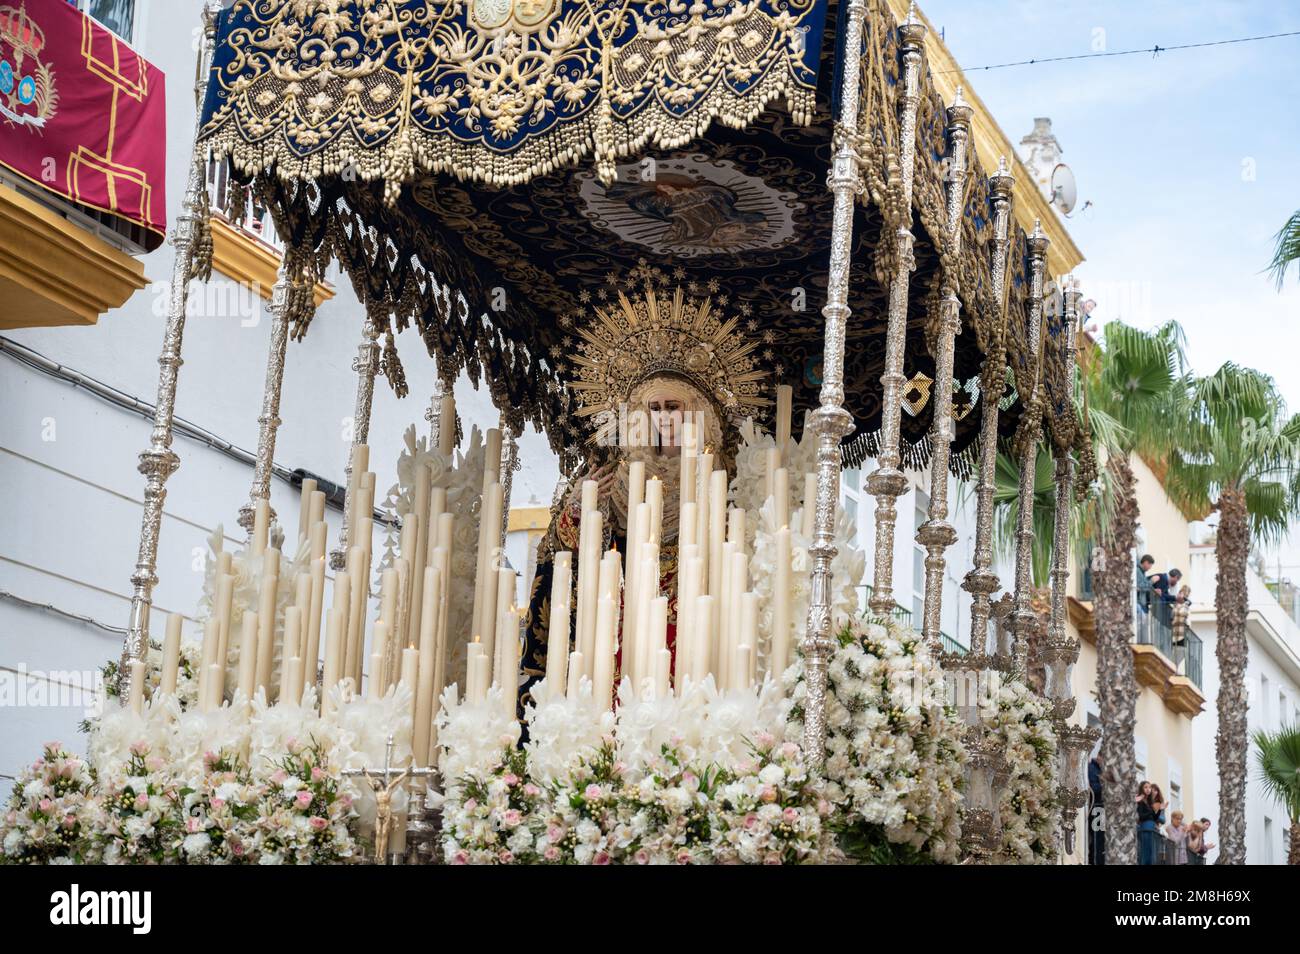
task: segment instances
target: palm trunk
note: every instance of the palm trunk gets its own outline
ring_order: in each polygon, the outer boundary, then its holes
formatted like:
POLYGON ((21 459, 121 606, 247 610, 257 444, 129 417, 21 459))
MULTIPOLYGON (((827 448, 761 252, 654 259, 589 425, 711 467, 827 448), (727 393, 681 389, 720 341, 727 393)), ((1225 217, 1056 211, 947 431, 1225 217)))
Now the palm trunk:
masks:
POLYGON ((1289 842, 1288 865, 1296 866, 1300 866, 1300 818, 1293 818, 1290 825, 1289 842))
POLYGON ((1135 573, 1132 555, 1138 514, 1133 473, 1127 458, 1116 455, 1106 463, 1114 486, 1114 504, 1109 531, 1103 538, 1104 562, 1095 568, 1094 579, 1096 641, 1098 656, 1098 694, 1102 732, 1102 753, 1110 781, 1105 785, 1105 832, 1107 865, 1133 865, 1137 864, 1134 795, 1137 788, 1135 746, 1135 713, 1138 691, 1130 642, 1133 634, 1132 595, 1135 573))
POLYGON ((1248 649, 1245 629, 1247 610, 1247 564, 1250 542, 1247 507, 1244 492, 1229 486, 1220 493, 1218 504, 1220 516, 1216 545, 1217 571, 1215 600, 1217 624, 1216 656, 1219 673, 1219 685, 1217 701, 1218 724, 1216 748, 1220 786, 1219 803, 1220 846, 1217 864, 1245 864, 1245 803, 1248 739, 1245 679, 1248 649))

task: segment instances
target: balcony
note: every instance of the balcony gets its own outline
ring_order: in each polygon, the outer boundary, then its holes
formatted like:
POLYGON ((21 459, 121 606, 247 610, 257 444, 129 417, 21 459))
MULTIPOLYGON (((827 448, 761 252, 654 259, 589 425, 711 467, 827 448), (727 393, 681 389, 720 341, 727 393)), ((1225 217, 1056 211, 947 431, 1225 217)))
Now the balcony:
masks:
MULTIPOLYGON (((1167 615, 1168 607, 1155 602, 1148 610, 1138 603, 1136 587, 1131 591, 1133 630, 1132 647, 1136 677, 1141 684, 1154 690, 1171 710, 1192 717, 1200 712, 1205 700, 1201 693, 1203 654, 1203 643, 1188 625, 1184 627, 1182 637, 1176 640, 1167 615)), ((1084 638, 1095 643, 1095 621, 1093 615, 1092 552, 1090 547, 1075 576, 1078 581, 1078 594, 1070 599, 1070 617, 1084 638)))
MULTIPOLYGON (((895 602, 889 613, 890 618, 901 627, 913 628, 913 612, 895 602)), ((957 655, 965 655, 969 649, 941 630, 940 637, 941 643, 945 652, 957 655)), ((862 584, 857 587, 860 593, 859 600, 860 614, 865 617, 870 614, 869 602, 874 592, 873 586, 867 584, 862 584)))
MULTIPOLYGON (((219 210, 227 208, 233 192, 246 188, 229 177, 228 163, 209 163, 206 175, 210 204, 213 210, 209 221, 213 244, 213 268, 260 296, 263 300, 270 301, 283 256, 283 244, 276 232, 268 211, 246 196, 247 214, 239 221, 233 221, 219 210)), ((333 285, 317 281, 314 290, 315 307, 335 296, 333 285)))

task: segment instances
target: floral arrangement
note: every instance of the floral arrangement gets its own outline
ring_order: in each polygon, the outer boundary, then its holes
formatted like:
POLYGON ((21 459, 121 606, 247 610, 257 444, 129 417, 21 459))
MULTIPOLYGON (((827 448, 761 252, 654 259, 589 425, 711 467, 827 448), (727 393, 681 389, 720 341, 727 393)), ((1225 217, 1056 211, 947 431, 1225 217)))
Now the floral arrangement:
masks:
MULTIPOLYGON (((182 712, 197 704, 202 648, 199 643, 183 641, 180 646, 175 697, 182 712)), ((160 691, 163 660, 163 644, 151 639, 145 656, 144 697, 147 703, 160 691)), ((100 669, 102 691, 105 704, 112 700, 120 699, 119 684, 119 660, 113 659, 107 661, 100 669)), ((97 721, 97 716, 83 721, 79 727, 80 731, 89 735, 97 721)))
POLYGON ((1021 679, 1001 679, 995 690, 985 694, 980 703, 981 720, 1007 761, 1010 771, 1008 785, 999 804, 1003 839, 1000 860, 1018 864, 1050 862, 1056 857, 1055 837, 1058 817, 1057 788, 1057 740, 1046 701, 1034 694, 1021 679))
POLYGON ((525 751, 506 748, 490 772, 463 776, 444 808, 444 856, 450 864, 612 864, 805 863, 823 860, 831 849, 823 819, 831 810, 803 766, 798 747, 764 732, 753 745, 751 758, 732 771, 711 763, 702 767, 689 763, 678 749, 666 744, 633 781, 611 738, 564 777, 544 787, 529 779, 525 751))
MULTIPOLYGON (((961 790, 965 753, 961 740, 963 727, 949 702, 941 668, 928 652, 920 635, 891 621, 858 620, 844 626, 838 633, 839 646, 829 662, 826 705, 827 729, 824 796, 836 809, 835 825, 842 846, 849 857, 881 863, 955 862, 959 855, 961 790)), ((801 655, 784 676, 792 707, 787 736, 797 740, 803 732, 804 673, 801 655)))
POLYGON ((306 692, 302 706, 268 704, 261 694, 251 702, 238 695, 234 703, 208 713, 182 708, 179 699, 159 693, 141 715, 116 707, 98 721, 91 734, 88 761, 77 758, 55 743, 47 745, 43 757, 18 779, 0 823, 0 862, 39 863, 58 861, 127 864, 237 863, 296 864, 346 863, 359 860, 374 815, 372 790, 345 777, 344 770, 383 764, 390 734, 394 740, 394 759, 410 753, 410 695, 399 685, 380 700, 364 700, 336 690, 325 717, 317 714, 313 691, 306 692))

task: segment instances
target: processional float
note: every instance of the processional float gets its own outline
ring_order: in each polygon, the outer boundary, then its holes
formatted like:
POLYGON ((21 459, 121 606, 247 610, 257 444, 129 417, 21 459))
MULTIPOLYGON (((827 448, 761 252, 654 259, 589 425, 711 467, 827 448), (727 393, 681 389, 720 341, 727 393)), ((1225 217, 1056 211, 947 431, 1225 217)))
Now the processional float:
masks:
MULTIPOLYGON (((891 613, 898 497, 906 491, 905 469, 930 471, 930 509, 915 538, 926 554, 922 635, 948 670, 971 676, 1026 668, 1031 653, 1030 556, 1035 461, 1044 430, 1056 461, 1056 514, 1048 637, 1033 649, 1060 732, 1062 831, 1072 838, 1089 735, 1065 726, 1074 706, 1069 675, 1079 648, 1064 630, 1069 516, 1075 461, 1088 447, 1075 413, 1074 345, 1080 295, 1069 284, 1060 307, 1045 307, 1046 237, 1021 231, 1011 214, 1012 178, 1005 163, 989 175, 970 146, 972 110, 960 98, 945 107, 924 67, 924 27, 914 14, 897 24, 881 0, 725 0, 629 4, 620 0, 238 0, 227 10, 207 4, 194 159, 173 237, 176 253, 153 433, 139 468, 146 477, 144 514, 122 678, 149 645, 149 612, 166 480, 179 464, 170 444, 189 283, 211 273, 205 163, 228 162, 236 204, 252 197, 270 212, 287 249, 271 303, 272 327, 253 487, 239 522, 251 532, 267 515, 283 367, 313 319, 312 285, 337 260, 364 306, 357 360, 356 446, 365 444, 376 375, 405 390, 394 339, 403 332, 420 337, 441 381, 429 414, 435 443, 457 424, 440 411, 441 397, 462 372, 486 384, 510 435, 531 424, 545 434, 568 472, 582 456, 574 393, 565 383, 574 347, 571 319, 598 289, 615 286, 638 269, 662 269, 676 282, 746 306, 744 320, 775 383, 792 388, 794 412, 807 411, 817 442, 810 606, 801 641, 807 688, 802 751, 816 765, 824 752, 826 665, 833 647, 830 586, 842 468, 876 461, 865 485, 876 502, 870 612, 891 613), (973 597, 970 652, 945 651, 939 638, 947 550, 953 543, 948 475, 977 480, 974 561, 962 585, 973 597), (1009 628, 993 627, 993 480, 998 448, 1012 450, 1020 464, 1017 554, 1009 628)), ((974 850, 991 837, 1001 755, 971 728, 966 838, 974 850)), ((349 520, 359 514, 354 454, 348 457, 349 520)))

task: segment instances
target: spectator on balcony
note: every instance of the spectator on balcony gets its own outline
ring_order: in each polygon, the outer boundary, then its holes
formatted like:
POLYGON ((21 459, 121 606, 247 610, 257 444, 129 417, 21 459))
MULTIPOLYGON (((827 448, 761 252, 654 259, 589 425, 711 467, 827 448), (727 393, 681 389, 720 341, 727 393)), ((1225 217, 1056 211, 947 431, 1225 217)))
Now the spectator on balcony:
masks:
POLYGON ((1170 626, 1172 622, 1172 607, 1181 600, 1175 591, 1182 577, 1181 570, 1174 568, 1165 573, 1155 574, 1151 579, 1153 591, 1153 598, 1156 605, 1157 618, 1166 626, 1170 626))
POLYGON ((1148 781, 1142 781, 1136 799, 1138 830, 1138 852, 1140 865, 1155 865, 1157 861, 1157 853, 1159 834, 1159 827, 1164 821, 1164 803, 1162 794, 1158 786, 1148 781))
POLYGON ((1149 576, 1155 563, 1154 557, 1149 554, 1145 554, 1140 558, 1137 569, 1135 582, 1137 598, 1137 605, 1143 612, 1149 612, 1151 607, 1153 587, 1149 576))
POLYGON ((1184 814, 1180 811, 1173 811, 1170 817, 1170 822, 1166 827, 1165 833, 1170 843, 1171 851, 1171 863, 1177 865, 1184 865, 1188 863, 1188 840, 1190 832, 1190 827, 1184 824, 1184 814))
POLYGON ((1209 818, 1202 818, 1191 825, 1188 838, 1188 851, 1189 855, 1188 862, 1192 864, 1205 864, 1205 856, 1214 848, 1215 844, 1209 841, 1207 835, 1211 824, 1209 818))

